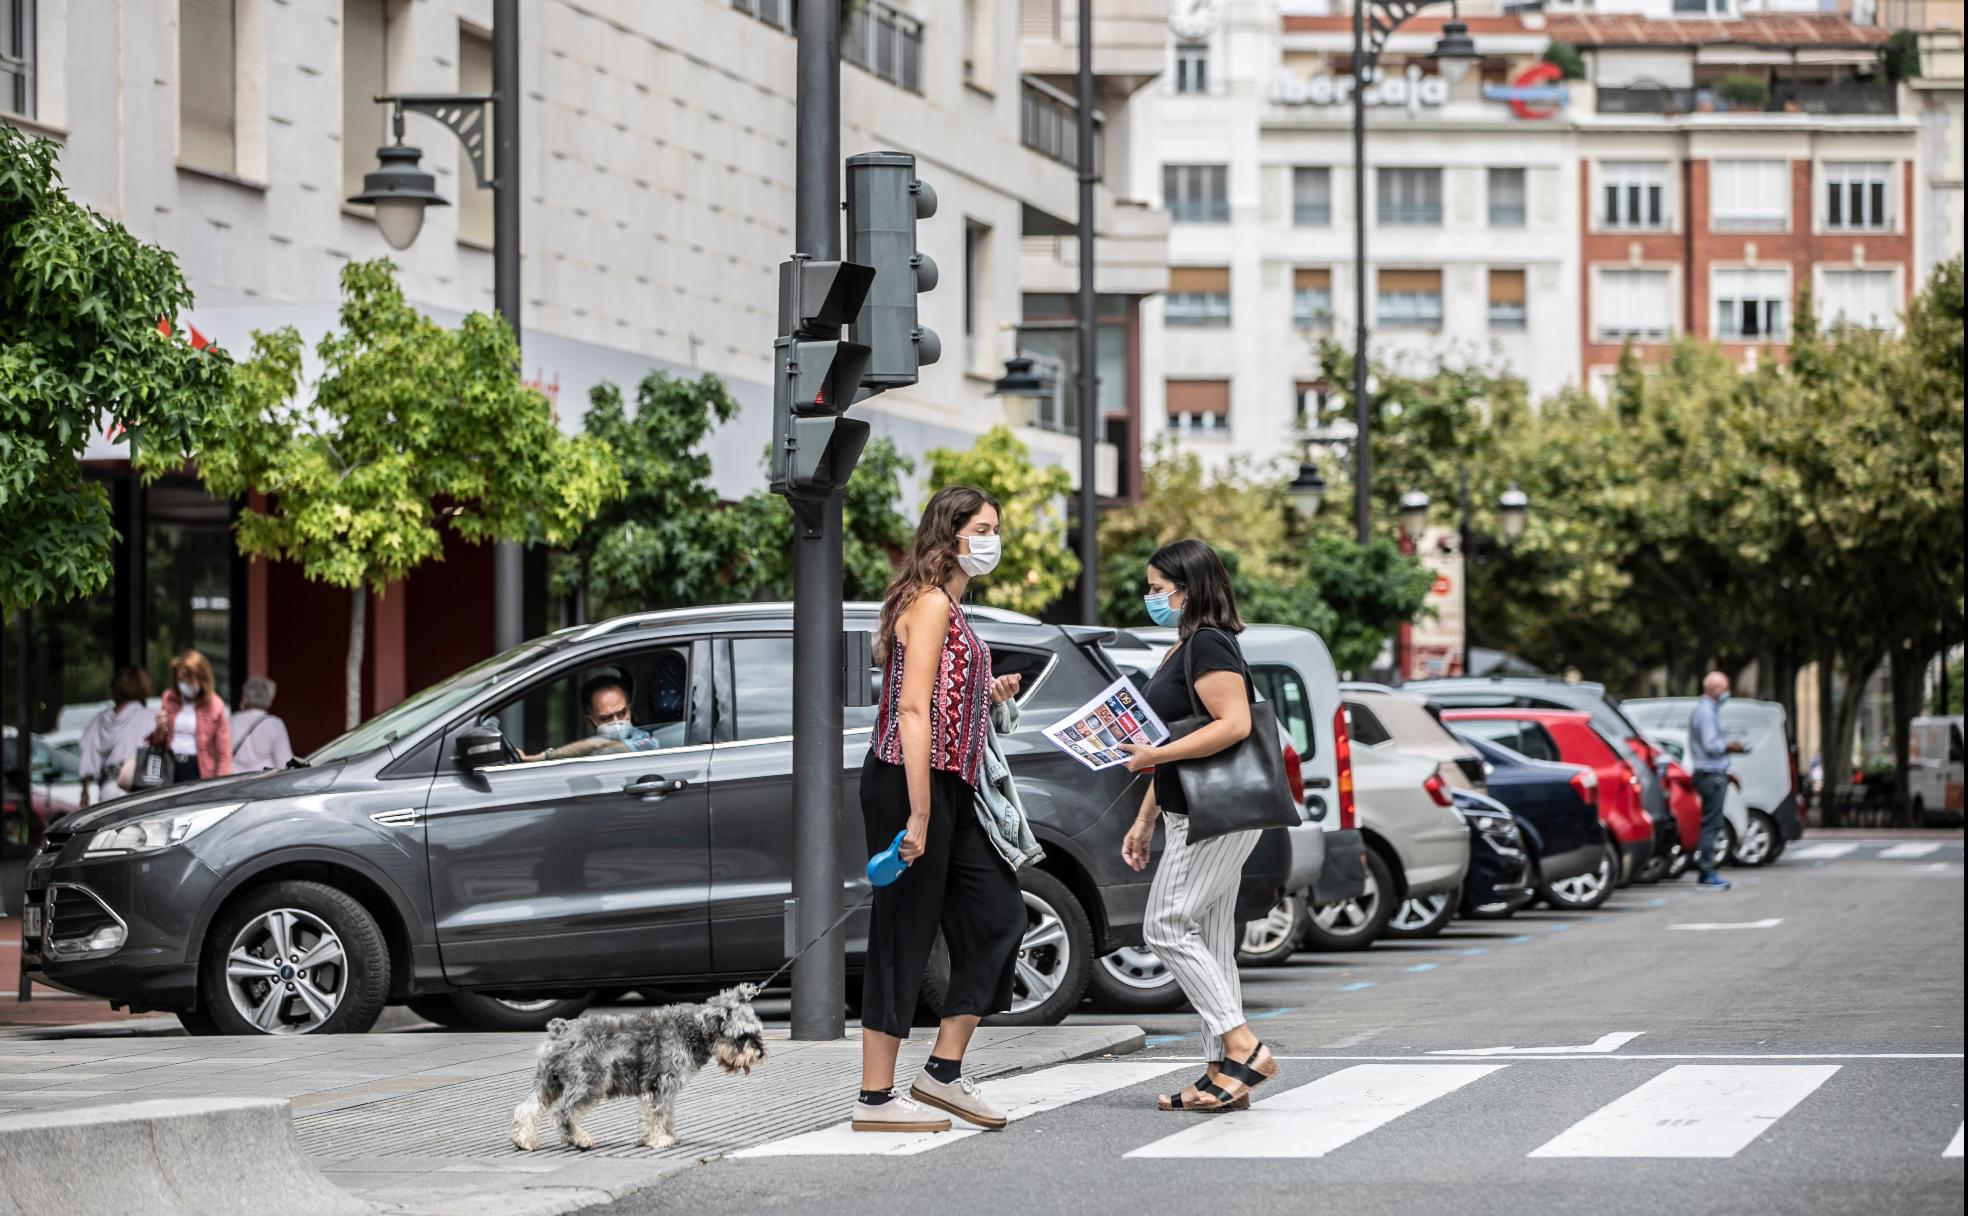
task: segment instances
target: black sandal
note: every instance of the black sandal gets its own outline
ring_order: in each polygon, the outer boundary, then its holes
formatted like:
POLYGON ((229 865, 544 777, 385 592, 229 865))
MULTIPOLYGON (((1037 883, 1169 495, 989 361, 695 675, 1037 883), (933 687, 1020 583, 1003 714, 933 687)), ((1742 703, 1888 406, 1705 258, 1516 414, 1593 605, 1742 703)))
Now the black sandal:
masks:
POLYGON ((1208 1106, 1184 1104, 1181 1093, 1158 1095, 1158 1108, 1165 1111, 1183 1111, 1200 1113, 1248 1109, 1249 1105, 1248 1093, 1234 1097, 1213 1082, 1208 1071, 1190 1086, 1201 1095, 1206 1095, 1214 1099, 1214 1103, 1208 1106))
POLYGON ((1241 1087, 1241 1092, 1233 1096, 1218 1085, 1210 1085, 1207 1091, 1226 1103, 1241 1102, 1248 1107, 1251 1092, 1257 1087, 1275 1076, 1278 1070, 1275 1055, 1269 1060, 1270 1070, 1266 1072, 1256 1067, 1258 1059, 1269 1050, 1261 1041, 1243 1062, 1227 1059, 1218 1066, 1218 1073, 1224 1079, 1241 1087))

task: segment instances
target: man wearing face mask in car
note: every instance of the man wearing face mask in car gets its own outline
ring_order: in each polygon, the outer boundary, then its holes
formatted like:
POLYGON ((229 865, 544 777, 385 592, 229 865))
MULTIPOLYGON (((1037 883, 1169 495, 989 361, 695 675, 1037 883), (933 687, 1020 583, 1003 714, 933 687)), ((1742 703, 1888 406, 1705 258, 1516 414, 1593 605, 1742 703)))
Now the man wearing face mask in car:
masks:
POLYGON ((589 737, 566 745, 546 748, 543 752, 523 757, 529 761, 554 760, 601 754, 655 750, 659 743, 650 733, 634 725, 630 718, 630 696, 625 683, 615 675, 602 675, 590 679, 583 687, 582 698, 587 707, 587 720, 595 733, 589 737))

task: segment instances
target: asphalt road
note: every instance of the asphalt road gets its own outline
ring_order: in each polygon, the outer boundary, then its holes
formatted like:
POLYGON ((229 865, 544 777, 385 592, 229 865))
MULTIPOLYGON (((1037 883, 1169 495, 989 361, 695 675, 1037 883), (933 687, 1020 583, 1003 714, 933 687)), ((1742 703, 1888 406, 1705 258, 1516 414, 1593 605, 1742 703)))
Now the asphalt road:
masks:
MULTIPOLYGON (((1300 955, 1283 967, 1245 972, 1246 1007, 1283 1064, 1250 1113, 1212 1116, 1159 1113, 1153 1099, 1199 1072, 1193 1016, 1131 1017, 1150 1031, 1149 1049, 1116 1061, 1064 1065, 998 1083, 1001 1100, 1033 1111, 1003 1132, 904 1138, 819 1132, 692 1168, 604 1211, 616 1216, 649 1213, 1074 1213, 1438 1213, 1515 1216, 1531 1213, 1915 1213, 1963 1211, 1963 880, 1960 845, 1913 860, 1878 860, 1876 849, 1741 872, 1734 892, 1698 895, 1687 886, 1627 888, 1596 914, 1527 913, 1505 922, 1460 922, 1435 941, 1381 944, 1360 955, 1300 955)), ((843 1120, 854 1078, 842 1077, 843 1120)))

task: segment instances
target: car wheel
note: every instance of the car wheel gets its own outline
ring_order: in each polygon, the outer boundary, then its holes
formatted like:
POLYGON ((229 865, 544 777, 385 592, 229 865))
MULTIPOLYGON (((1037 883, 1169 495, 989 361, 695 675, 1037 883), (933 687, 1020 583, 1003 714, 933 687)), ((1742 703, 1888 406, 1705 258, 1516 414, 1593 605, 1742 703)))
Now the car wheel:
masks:
POLYGON ((1692 855, 1677 841, 1671 848, 1664 878, 1670 881, 1678 880, 1685 874, 1692 864, 1692 855))
POLYGON ((362 904, 334 887, 311 881, 283 881, 253 890, 225 910, 211 929, 201 963, 200 1000, 219 1031, 228 1034, 364 1033, 381 1015, 389 990, 389 956, 381 930, 362 904))
POLYGON ((468 992, 457 992, 440 999, 452 1007, 454 1018, 450 1021, 432 1020, 446 1026, 494 1032, 533 1032, 543 1030, 552 1020, 576 1017, 593 1003, 594 993, 587 993, 569 997, 521 997, 503 998, 468 992))
POLYGON ((1184 1007, 1186 999, 1173 974, 1155 954, 1143 945, 1118 949, 1102 956, 1092 970, 1089 981, 1090 993, 1096 1005, 1107 1010, 1126 1013, 1152 1013, 1172 1011, 1184 1007))
POLYGON ((205 1010, 195 1011, 179 1010, 174 1013, 187 1035, 197 1037, 214 1036, 222 1033, 215 1022, 205 1010))
POLYGON ((1648 859, 1634 881, 1640 884, 1650 884, 1658 882, 1667 876, 1670 860, 1670 855, 1656 851, 1648 859))
POLYGON ((1274 966, 1287 960, 1296 950, 1309 914, 1306 903, 1302 896, 1294 893, 1287 895, 1276 904, 1267 916, 1246 922, 1237 955, 1239 964, 1250 966, 1274 966))
POLYGON ((991 1024, 1018 1026, 1056 1025, 1077 1008, 1085 994, 1093 964, 1091 923, 1077 897, 1063 881, 1044 871, 1028 867, 1017 874, 1026 912, 1026 927, 1014 965, 1012 1009, 988 1019, 991 1024))
POLYGON ((1751 867, 1759 867, 1768 864, 1775 859, 1775 844, 1778 834, 1773 820, 1763 811, 1751 811, 1741 842, 1732 843, 1731 856, 1739 864, 1751 867))
POLYGON ((1319 951, 1340 952, 1364 949, 1380 936, 1392 912, 1390 893, 1396 889, 1386 862, 1370 847, 1364 854, 1367 872, 1362 893, 1358 898, 1313 908, 1306 927, 1306 948, 1319 951))
POLYGON ((427 1022, 448 1029, 465 1029, 469 1027, 457 1006, 453 1004, 447 995, 434 995, 414 998, 406 1002, 406 1007, 411 1013, 427 1022))
POLYGON ((1539 875, 1537 887, 1540 896, 1552 909, 1568 911, 1595 909, 1605 903, 1616 886, 1620 867, 1620 856, 1616 846, 1608 842, 1597 867, 1588 873, 1548 883, 1539 875))
POLYGON ((1410 939, 1438 936, 1453 918, 1460 899, 1460 890, 1406 899, 1391 913, 1383 932, 1388 937, 1410 939))

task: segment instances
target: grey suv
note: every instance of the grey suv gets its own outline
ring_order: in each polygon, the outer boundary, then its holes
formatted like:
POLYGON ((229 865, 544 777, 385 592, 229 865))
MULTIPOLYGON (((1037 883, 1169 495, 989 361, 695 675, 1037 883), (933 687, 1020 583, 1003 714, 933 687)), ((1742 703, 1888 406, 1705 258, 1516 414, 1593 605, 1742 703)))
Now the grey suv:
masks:
MULTIPOLYGON (((560 631, 465 670, 373 719, 286 771, 169 788, 57 820, 28 866, 22 968, 41 981, 134 1008, 174 1010, 194 1033, 364 1032, 393 1001, 445 1023, 522 1030, 579 1010, 599 991, 688 991, 769 973, 783 960, 783 904, 791 892, 791 608, 776 603, 651 613, 560 631), (625 687, 644 750, 587 752, 584 689, 602 675, 625 687)), ((1122 865, 1119 844, 1142 791, 1124 769, 1092 774, 1045 742, 1038 729, 1089 698, 1116 674, 1100 645, 1109 631, 1051 626, 981 609, 974 615, 1000 674, 1021 673, 1024 724, 1007 746, 1045 861, 1020 873, 1029 918, 1011 1021, 1055 1023, 1078 1003, 1097 955, 1138 942, 1148 877, 1122 865)), ((869 656, 876 606, 859 604, 846 611, 846 682, 844 900, 855 903, 865 891, 856 781, 879 691, 869 656)), ((1247 867, 1241 903, 1251 915, 1276 901, 1290 860, 1283 832, 1269 833, 1247 867)), ((865 945, 865 913, 848 923, 850 969, 865 945)))

